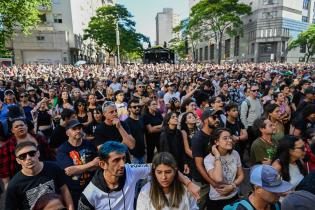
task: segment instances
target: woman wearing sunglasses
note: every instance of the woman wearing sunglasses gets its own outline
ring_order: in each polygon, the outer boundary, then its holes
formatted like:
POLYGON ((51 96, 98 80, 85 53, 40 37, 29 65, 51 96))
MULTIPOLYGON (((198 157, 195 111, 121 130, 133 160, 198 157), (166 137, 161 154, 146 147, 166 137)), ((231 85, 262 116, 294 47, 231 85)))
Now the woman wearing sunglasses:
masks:
POLYGON ((300 138, 292 135, 286 135, 280 142, 277 148, 276 154, 273 159, 272 166, 279 171, 281 175, 284 180, 290 182, 295 188, 300 182, 304 177, 306 173, 302 159, 304 158, 305 154, 305 145, 304 141, 300 138))

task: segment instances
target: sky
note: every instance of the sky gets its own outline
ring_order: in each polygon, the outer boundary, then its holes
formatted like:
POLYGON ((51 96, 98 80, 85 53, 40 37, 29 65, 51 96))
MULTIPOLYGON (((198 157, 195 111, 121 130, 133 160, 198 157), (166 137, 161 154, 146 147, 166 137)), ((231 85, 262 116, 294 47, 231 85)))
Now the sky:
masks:
POLYGON ((136 28, 137 32, 141 33, 149 37, 151 42, 152 46, 154 45, 156 40, 155 17, 158 12, 162 12, 163 8, 173 8, 174 12, 180 15, 182 19, 188 17, 189 11, 189 0, 117 0, 117 3, 125 6, 128 10, 134 17, 133 19, 136 23, 136 28))

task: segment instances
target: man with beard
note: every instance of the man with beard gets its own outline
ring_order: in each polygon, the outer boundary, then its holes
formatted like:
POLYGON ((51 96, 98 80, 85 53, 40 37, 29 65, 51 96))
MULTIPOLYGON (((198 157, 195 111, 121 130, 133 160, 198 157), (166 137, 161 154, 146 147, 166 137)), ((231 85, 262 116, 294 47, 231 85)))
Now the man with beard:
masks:
MULTIPOLYGON (((117 209, 126 210, 133 209, 134 205, 135 190, 136 190, 135 186, 140 179, 144 179, 148 177, 151 171, 151 166, 147 164, 135 164, 137 165, 129 164, 125 164, 126 160, 126 153, 129 149, 123 144, 112 141, 108 141, 102 145, 99 149, 100 166, 102 170, 98 170, 92 180, 85 189, 82 194, 79 201, 79 210, 92 210, 117 209)), ((186 185, 188 191, 192 192, 195 198, 199 199, 198 193, 200 189, 187 178, 180 173, 178 177, 181 182, 186 185)))
POLYGON ((96 149, 93 144, 89 141, 83 139, 84 134, 82 130, 83 125, 77 120, 71 120, 67 125, 66 129, 67 129, 66 133, 68 137, 68 141, 65 142, 58 148, 56 157, 58 166, 65 171, 66 175, 66 183, 70 190, 73 200, 75 208, 77 208, 78 201, 82 192, 92 178, 94 173, 93 172, 97 167, 99 162, 97 157, 97 153, 96 149))
POLYGON ((145 134, 145 128, 144 123, 142 118, 140 118, 141 105, 137 99, 133 99, 128 102, 129 116, 126 120, 125 122, 126 122, 130 129, 131 135, 134 137, 135 141, 135 148, 130 151, 132 155, 131 162, 135 164, 141 164, 145 163, 145 137, 144 132, 145 134))
POLYGON ((68 188, 65 183, 65 179, 64 174, 60 168, 52 163, 46 162, 41 162, 39 159, 39 152, 37 146, 34 142, 30 141, 23 141, 16 146, 15 151, 16 159, 17 163, 22 166, 22 170, 17 173, 12 179, 9 183, 6 196, 5 205, 5 210, 29 209, 33 209, 34 206, 38 198, 43 195, 49 193, 60 193, 62 197, 66 204, 67 210, 74 210, 72 199, 68 188))
POLYGON ((216 186, 215 182, 209 177, 204 165, 204 158, 209 154, 207 149, 209 145, 210 141, 211 135, 215 129, 219 127, 219 118, 218 114, 216 110, 205 110, 202 114, 201 120, 203 125, 201 130, 196 133, 192 138, 192 152, 194 163, 191 168, 192 174, 193 182, 201 188, 200 195, 200 199, 198 204, 200 209, 201 210, 205 209, 209 191, 209 184, 216 186))

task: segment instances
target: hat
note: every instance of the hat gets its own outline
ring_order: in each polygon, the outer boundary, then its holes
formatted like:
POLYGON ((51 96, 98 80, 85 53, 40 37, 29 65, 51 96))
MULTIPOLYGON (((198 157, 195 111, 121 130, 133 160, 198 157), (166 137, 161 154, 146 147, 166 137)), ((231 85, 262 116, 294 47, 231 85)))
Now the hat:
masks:
POLYGON ((67 125, 66 128, 66 130, 73 128, 79 125, 82 126, 83 126, 78 120, 74 119, 75 120, 70 120, 67 125))
POLYGON ((172 97, 169 101, 169 103, 176 103, 174 102, 179 101, 178 98, 174 97, 172 97))
POLYGON ((247 80, 245 78, 241 78, 240 81, 241 82, 245 82, 247 80))
POLYGON ((253 167, 251 173, 250 178, 250 182, 254 185, 261 187, 265 190, 269 192, 276 193, 283 193, 288 191, 292 189, 293 187, 289 182, 283 181, 278 171, 271 166, 267 165, 259 165, 253 167))
POLYGON ((203 121, 209 117, 215 115, 219 114, 218 113, 218 111, 216 110, 207 109, 202 113, 201 120, 203 121))
POLYGON ((312 87, 310 87, 308 88, 304 91, 305 96, 307 94, 315 94, 315 89, 312 87))
POLYGON ((10 89, 9 89, 5 91, 4 94, 5 95, 9 95, 10 94, 14 95, 14 91, 10 89))
POLYGON ((282 209, 289 210, 303 210, 312 209, 314 208, 315 200, 315 195, 307 191, 301 190, 303 191, 296 191, 289 194, 288 194, 282 202, 281 205, 282 209))
POLYGON ((31 86, 30 85, 27 89, 27 91, 31 91, 36 90, 31 86))

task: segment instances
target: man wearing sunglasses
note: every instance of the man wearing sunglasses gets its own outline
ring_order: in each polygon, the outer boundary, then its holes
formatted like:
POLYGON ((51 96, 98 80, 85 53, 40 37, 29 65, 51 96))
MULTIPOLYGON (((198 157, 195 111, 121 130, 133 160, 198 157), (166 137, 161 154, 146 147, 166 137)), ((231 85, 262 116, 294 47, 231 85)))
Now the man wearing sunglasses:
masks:
POLYGON ((65 176, 61 169, 57 166, 52 163, 44 162, 39 161, 39 152, 37 148, 36 144, 30 141, 25 141, 18 144, 15 149, 16 160, 18 164, 20 164, 22 168, 21 171, 16 174, 9 183, 6 196, 5 203, 5 210, 28 209, 32 209, 36 202, 39 197, 47 193, 60 193, 62 197, 66 204, 67 209, 74 210, 73 202, 68 188, 65 182, 65 176))
POLYGON ((129 127, 131 132, 131 135, 134 137, 135 141, 135 145, 134 149, 130 151, 132 155, 131 162, 135 164, 144 164, 145 162, 144 158, 145 156, 145 128, 143 120, 143 118, 140 118, 141 106, 138 100, 136 99, 131 99, 128 103, 129 116, 125 121, 129 127))
POLYGON ((258 97, 259 93, 259 88, 258 84, 252 84, 250 87, 249 92, 249 96, 242 102, 241 107, 240 117, 242 122, 247 130, 249 147, 249 149, 252 143, 257 137, 257 135, 253 129, 253 124, 256 119, 260 118, 263 112, 263 108, 260 101, 258 97))

